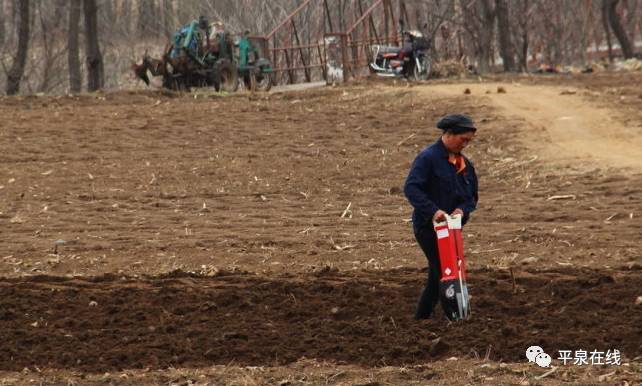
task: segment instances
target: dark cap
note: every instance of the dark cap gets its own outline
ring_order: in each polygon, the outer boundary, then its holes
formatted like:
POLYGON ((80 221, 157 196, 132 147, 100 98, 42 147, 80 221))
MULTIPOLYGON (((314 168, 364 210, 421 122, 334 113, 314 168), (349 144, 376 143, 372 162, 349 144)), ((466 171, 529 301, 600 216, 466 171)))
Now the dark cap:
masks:
POLYGON ((445 117, 439 120, 437 124, 437 127, 445 132, 450 131, 454 134, 461 134, 467 132, 475 132, 476 128, 472 119, 466 115, 458 114, 453 114, 445 117))

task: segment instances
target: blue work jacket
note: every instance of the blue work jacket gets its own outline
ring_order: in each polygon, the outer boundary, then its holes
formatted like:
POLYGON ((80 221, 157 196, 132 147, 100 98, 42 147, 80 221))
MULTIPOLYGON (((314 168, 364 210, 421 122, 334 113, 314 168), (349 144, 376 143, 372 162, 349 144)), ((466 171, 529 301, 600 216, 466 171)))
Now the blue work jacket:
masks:
POLYGON ((463 209, 464 215, 462 221, 464 225, 467 221, 471 212, 476 209, 478 198, 478 181, 473 164, 465 157, 466 168, 461 174, 456 174, 455 166, 448 161, 448 152, 440 137, 436 142, 422 150, 416 158, 413 163, 405 183, 404 192, 408 200, 414 209, 412 220, 415 231, 427 228, 433 229, 432 218, 439 208, 449 214, 457 208, 463 209))

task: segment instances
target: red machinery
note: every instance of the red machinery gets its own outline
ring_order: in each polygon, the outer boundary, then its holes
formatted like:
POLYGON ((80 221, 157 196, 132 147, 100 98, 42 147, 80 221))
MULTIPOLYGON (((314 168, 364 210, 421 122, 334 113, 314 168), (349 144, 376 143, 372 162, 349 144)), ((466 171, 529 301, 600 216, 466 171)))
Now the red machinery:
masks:
POLYGON ((437 238, 441 271, 441 278, 439 287, 440 299, 446 314, 449 320, 454 321, 466 319, 470 316, 470 309, 468 292, 466 282, 466 274, 463 248, 461 215, 446 216, 446 221, 433 223, 437 238))

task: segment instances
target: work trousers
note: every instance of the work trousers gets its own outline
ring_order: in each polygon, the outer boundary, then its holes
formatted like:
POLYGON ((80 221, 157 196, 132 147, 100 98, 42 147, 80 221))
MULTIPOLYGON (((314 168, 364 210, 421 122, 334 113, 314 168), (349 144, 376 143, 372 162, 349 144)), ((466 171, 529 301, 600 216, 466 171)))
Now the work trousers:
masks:
POLYGON ((415 237, 426 257, 428 262, 428 276, 427 283, 420 296, 415 316, 415 320, 430 318, 434 308, 439 301, 439 284, 441 276, 441 272, 436 235, 434 229, 430 228, 415 229, 414 230, 415 237))

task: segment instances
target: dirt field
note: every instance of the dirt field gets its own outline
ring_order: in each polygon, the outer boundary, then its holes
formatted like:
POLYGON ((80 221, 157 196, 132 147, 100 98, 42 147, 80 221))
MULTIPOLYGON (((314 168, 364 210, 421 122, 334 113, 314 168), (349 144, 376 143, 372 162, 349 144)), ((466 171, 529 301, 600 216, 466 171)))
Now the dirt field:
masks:
POLYGON ((482 383, 491 384, 642 383, 642 305, 635 305, 642 289, 642 72, 571 76, 510 77, 460 82, 431 82, 410 86, 403 83, 364 81, 341 87, 255 95, 220 96, 201 92, 184 96, 156 91, 126 91, 80 96, 0 98, 0 275, 0 384, 249 384, 339 384, 352 385, 482 383), (413 156, 438 137, 434 122, 452 111, 472 114, 481 129, 467 152, 480 176, 480 204, 465 232, 474 318, 464 323, 448 324, 440 319, 419 323, 411 319, 425 276, 425 261, 412 236, 409 207, 401 190, 413 156), (622 366, 578 366, 557 361, 557 350, 613 350, 622 352, 622 366), (553 370, 530 365, 523 354, 528 346, 539 344, 553 357, 553 370))

